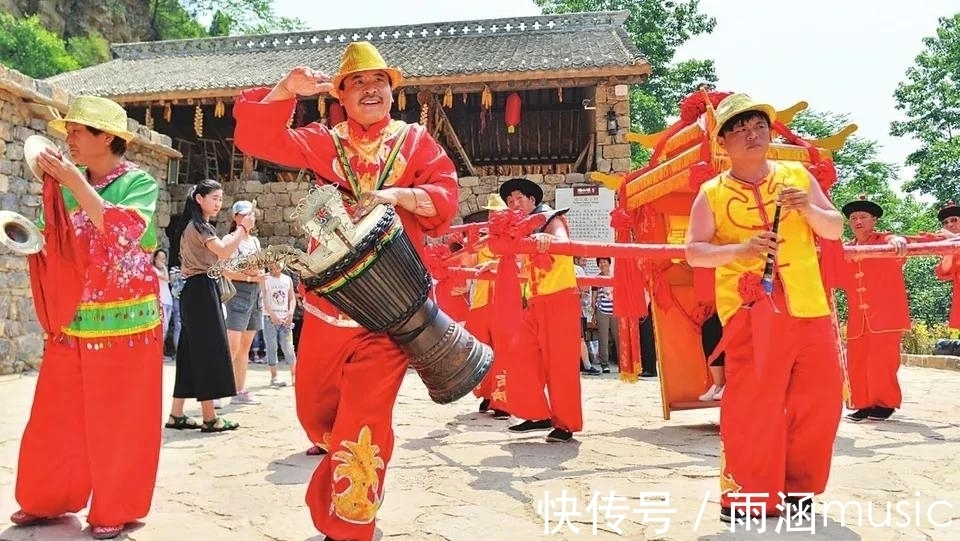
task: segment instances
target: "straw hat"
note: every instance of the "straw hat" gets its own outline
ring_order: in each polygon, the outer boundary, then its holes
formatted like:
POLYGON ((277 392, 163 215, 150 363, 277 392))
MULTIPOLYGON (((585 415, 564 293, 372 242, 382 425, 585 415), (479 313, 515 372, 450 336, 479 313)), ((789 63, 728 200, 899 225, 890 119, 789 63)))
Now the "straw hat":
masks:
POLYGON ((865 194, 861 194, 858 199, 847 203, 843 206, 841 210, 845 217, 849 218, 853 212, 866 212, 877 218, 883 217, 883 208, 878 204, 868 200, 865 194))
POLYGON ((391 87, 395 87, 404 79, 399 69, 388 66, 379 52, 371 43, 363 41, 349 43, 343 54, 339 70, 332 80, 333 88, 330 95, 339 99, 339 90, 343 79, 353 74, 366 71, 383 71, 387 73, 391 82, 391 87))
POLYGON ((716 137, 725 123, 737 115, 749 111, 759 111, 765 113, 768 117, 771 123, 776 119, 776 110, 772 105, 756 102, 750 96, 740 93, 732 94, 721 101, 716 108, 716 123, 713 129, 712 136, 716 137))
POLYGON ((495 193, 489 193, 488 196, 488 200, 486 205, 482 207, 485 210, 491 211, 495 211, 508 210, 508 207, 504 201, 499 194, 495 193))
POLYGON ((94 96, 77 96, 71 103, 66 117, 60 117, 58 112, 54 110, 57 118, 49 122, 48 126, 52 130, 62 135, 66 135, 66 124, 70 122, 85 125, 116 136, 128 141, 134 139, 135 134, 127 130, 127 113, 118 103, 108 99, 94 96))

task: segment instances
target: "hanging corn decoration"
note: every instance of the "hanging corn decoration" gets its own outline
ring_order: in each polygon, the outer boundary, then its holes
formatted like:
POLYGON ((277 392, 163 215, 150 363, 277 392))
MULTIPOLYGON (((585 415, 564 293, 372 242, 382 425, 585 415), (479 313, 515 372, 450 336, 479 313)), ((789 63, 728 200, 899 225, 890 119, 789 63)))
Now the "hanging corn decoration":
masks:
POLYGON ((560 87, 558 89, 558 99, 560 103, 563 103, 563 89, 564 88, 560 87))
POLYGON ((153 130, 154 124, 151 107, 147 106, 145 113, 145 125, 148 129, 153 130))
POLYGON ((320 118, 324 118, 326 115, 326 102, 325 98, 321 97, 318 100, 317 108, 320 118))
POLYGON ((399 110, 405 110, 406 108, 406 95, 405 93, 402 89, 399 93, 397 103, 399 110))
POLYGON ((222 100, 218 98, 216 102, 215 109, 215 114, 214 112, 216 118, 222 118, 225 114, 225 105, 222 100))
POLYGON ((171 122, 172 114, 172 109, 170 104, 169 102, 164 104, 163 115, 164 120, 168 123, 171 122))
POLYGON ((428 104, 425 102, 421 104, 421 109, 419 123, 422 125, 426 126, 428 121, 429 108, 428 104))
POLYGON ((453 96, 451 88, 449 85, 444 95, 443 102, 443 107, 450 109, 452 109, 453 105, 453 96))
POLYGON ((462 103, 466 104, 468 100, 468 94, 466 93, 462 93, 462 103))
POLYGON ((195 132, 198 137, 203 137, 203 112, 200 104, 196 104, 195 111, 194 126, 195 132))
POLYGON ((485 85, 481 94, 481 108, 488 110, 492 107, 493 101, 492 93, 489 86, 485 85))

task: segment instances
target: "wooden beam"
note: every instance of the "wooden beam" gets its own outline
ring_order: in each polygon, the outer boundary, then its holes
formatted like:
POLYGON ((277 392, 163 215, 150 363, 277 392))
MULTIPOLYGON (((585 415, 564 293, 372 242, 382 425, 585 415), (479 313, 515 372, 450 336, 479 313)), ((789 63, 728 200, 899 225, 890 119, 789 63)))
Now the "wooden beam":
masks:
MULTIPOLYGON (((497 73, 485 73, 405 79, 400 87, 410 95, 426 89, 443 94, 448 86, 454 94, 480 92, 486 84, 494 92, 525 89, 587 87, 602 84, 643 84, 651 73, 648 65, 580 70, 528 71, 497 73)), ((240 92, 251 87, 222 87, 224 88, 189 90, 174 90, 137 94, 122 94, 105 96, 123 105, 143 106, 176 100, 197 99, 204 103, 215 103, 217 97, 228 103, 233 102, 240 92)), ((313 101, 317 97, 309 97, 307 101, 313 101)))
POLYGON ((442 130, 448 142, 460 156, 468 170, 470 176, 478 176, 469 156, 462 145, 456 133, 445 112, 439 99, 438 100, 435 94, 431 107, 433 107, 439 116, 439 124, 443 125, 442 130))
POLYGON ((588 154, 590 149, 594 146, 595 142, 595 133, 591 133, 587 143, 582 150, 573 166, 573 171, 579 171, 580 168, 584 160, 588 154))

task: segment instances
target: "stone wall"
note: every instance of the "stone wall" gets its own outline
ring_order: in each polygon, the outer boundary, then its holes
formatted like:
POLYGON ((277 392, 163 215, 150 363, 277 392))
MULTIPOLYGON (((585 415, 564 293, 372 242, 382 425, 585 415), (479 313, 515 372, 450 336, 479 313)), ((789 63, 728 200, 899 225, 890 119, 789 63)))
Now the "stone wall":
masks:
MULTIPOLYGON (((51 107, 63 114, 67 112, 70 97, 61 90, 8 69, 0 64, 0 209, 16 212, 32 220, 39 215, 41 200, 41 184, 33 178, 24 160, 23 143, 26 138, 35 134, 46 136, 62 147, 63 142, 45 128, 52 117, 51 107)), ((26 257, 15 254, 5 248, 0 248, 0 375, 38 367, 42 351, 42 329, 37 320, 31 292, 26 257)), ((170 148, 170 138, 150 131, 130 119, 127 127, 138 135, 129 147, 128 157, 150 172, 161 185, 157 217, 162 246, 168 245, 162 229, 168 224, 170 216, 170 197, 166 187, 167 166, 170 159, 180 155, 170 148)))
POLYGON ((624 138, 630 129, 630 109, 628 89, 627 85, 608 85, 602 84, 597 86, 595 100, 596 108, 595 112, 596 124, 595 129, 597 138, 596 157, 596 171, 609 174, 625 174, 631 170, 631 144, 624 138), (617 135, 613 136, 609 135, 607 129, 607 111, 612 108, 616 114, 618 127, 617 135))
MULTIPOLYGON (((489 194, 498 192, 499 185, 513 177, 503 176, 486 176, 482 177, 460 177, 459 207, 458 216, 454 223, 462 223, 463 218, 480 211, 487 203, 489 194)), ((568 187, 588 183, 583 173, 572 173, 566 175, 558 174, 536 175, 525 175, 524 177, 540 185, 544 193, 544 202, 555 207, 555 196, 557 187, 568 187)))

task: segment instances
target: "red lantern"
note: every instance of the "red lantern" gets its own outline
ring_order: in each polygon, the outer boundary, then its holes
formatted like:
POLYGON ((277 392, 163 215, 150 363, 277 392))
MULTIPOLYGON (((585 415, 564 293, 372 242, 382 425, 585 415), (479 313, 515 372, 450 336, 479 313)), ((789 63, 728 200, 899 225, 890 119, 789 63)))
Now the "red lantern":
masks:
POLYGON ((346 121, 346 115, 343 107, 338 101, 334 101, 329 108, 329 127, 333 127, 342 122, 346 121))
POLYGON ((517 92, 513 92, 507 97, 505 107, 505 120, 507 127, 507 132, 511 134, 515 132, 515 127, 519 124, 521 117, 521 98, 517 92))

